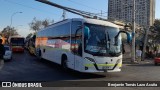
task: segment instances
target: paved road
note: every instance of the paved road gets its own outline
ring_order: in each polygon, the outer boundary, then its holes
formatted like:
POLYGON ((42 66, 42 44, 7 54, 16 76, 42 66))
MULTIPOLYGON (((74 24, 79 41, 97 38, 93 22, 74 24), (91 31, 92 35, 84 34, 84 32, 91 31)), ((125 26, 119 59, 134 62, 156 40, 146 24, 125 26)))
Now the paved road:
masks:
MULTIPOLYGON (((37 57, 31 56, 26 50, 25 53, 14 53, 13 58, 13 60, 9 62, 5 62, 5 64, 3 68, 0 72, 0 81, 49 81, 47 82, 62 81, 66 80, 69 81, 111 81, 160 81, 160 66, 154 66, 153 62, 151 61, 148 62, 150 63, 144 63, 137 65, 136 63, 135 65, 129 64, 123 64, 123 67, 121 72, 113 73, 103 73, 87 74, 75 72, 74 71, 64 72, 63 69, 61 69, 59 65, 43 60, 41 61, 37 59, 35 58, 37 57)), ((66 88, 62 88, 60 89, 66 90, 66 88)), ((94 87, 93 90, 95 89, 96 90, 94 87)))

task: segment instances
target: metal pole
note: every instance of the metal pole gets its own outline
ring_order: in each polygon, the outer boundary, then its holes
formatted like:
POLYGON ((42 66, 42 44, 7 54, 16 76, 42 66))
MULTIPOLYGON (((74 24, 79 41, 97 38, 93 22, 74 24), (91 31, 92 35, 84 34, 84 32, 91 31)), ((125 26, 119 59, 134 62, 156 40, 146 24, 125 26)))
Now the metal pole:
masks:
POLYGON ((148 33, 150 29, 150 26, 147 26, 146 29, 145 37, 144 42, 142 55, 142 61, 144 61, 145 57, 146 47, 147 45, 148 33))
POLYGON ((63 10, 63 15, 62 16, 64 21, 66 18, 66 12, 67 11, 63 10))
POLYGON ((18 13, 23 13, 21 12, 14 12, 11 16, 11 20, 10 27, 9 36, 11 36, 11 28, 12 24, 13 16, 18 13))
POLYGON ((101 11, 101 18, 103 14, 102 11, 101 9, 101 11))
POLYGON ((136 51, 135 46, 135 27, 136 29, 135 24, 135 0, 133 0, 133 25, 132 36, 133 34, 132 43, 132 55, 131 53, 132 57, 131 62, 135 62, 135 49, 136 51))

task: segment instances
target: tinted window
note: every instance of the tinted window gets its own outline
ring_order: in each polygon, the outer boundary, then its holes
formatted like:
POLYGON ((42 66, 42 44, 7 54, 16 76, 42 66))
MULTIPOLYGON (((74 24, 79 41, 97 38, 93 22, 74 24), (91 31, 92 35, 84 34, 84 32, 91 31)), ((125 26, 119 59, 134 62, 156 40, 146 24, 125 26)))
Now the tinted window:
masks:
POLYGON ((11 38, 11 44, 14 45, 24 45, 24 38, 11 38))
POLYGON ((80 26, 82 25, 82 22, 78 21, 73 21, 72 24, 72 34, 75 34, 76 31, 79 27, 80 26))
POLYGON ((44 29, 46 30, 41 31, 38 33, 38 37, 43 37, 43 36, 47 37, 45 36, 49 37, 53 37, 64 36, 68 36, 70 33, 70 22, 66 23, 59 25, 56 26, 56 25, 52 27, 48 28, 44 29))

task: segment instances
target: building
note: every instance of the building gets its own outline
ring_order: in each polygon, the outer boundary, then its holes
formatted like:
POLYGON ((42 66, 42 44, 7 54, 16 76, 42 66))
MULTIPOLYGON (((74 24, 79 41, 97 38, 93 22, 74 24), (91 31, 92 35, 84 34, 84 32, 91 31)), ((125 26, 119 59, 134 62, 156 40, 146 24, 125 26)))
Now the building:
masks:
MULTIPOLYGON (((133 0, 108 0, 108 19, 111 20, 118 20, 122 21, 126 23, 132 23, 133 19, 132 16, 133 18, 133 0)), ((154 24, 155 16, 155 0, 135 0, 136 4, 135 7, 136 5, 136 20, 135 20, 137 25, 141 26, 142 27, 149 26, 147 25, 152 26, 154 24)))

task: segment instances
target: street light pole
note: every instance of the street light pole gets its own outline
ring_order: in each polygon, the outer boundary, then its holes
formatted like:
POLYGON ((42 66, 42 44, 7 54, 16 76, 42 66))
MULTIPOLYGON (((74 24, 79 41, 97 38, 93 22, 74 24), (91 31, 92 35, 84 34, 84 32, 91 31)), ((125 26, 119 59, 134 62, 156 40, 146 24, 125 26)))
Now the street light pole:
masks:
POLYGON ((132 43, 132 55, 131 53, 132 57, 132 60, 130 61, 135 62, 135 49, 136 51, 135 46, 135 10, 136 12, 135 7, 135 0, 133 0, 133 25, 132 36, 133 34, 132 43))
POLYGON ((148 35, 150 28, 149 24, 146 28, 145 36, 143 48, 142 57, 142 61, 144 61, 145 57, 146 47, 147 45, 148 35))
POLYGON ((21 12, 15 12, 11 15, 11 19, 10 28, 9 36, 11 36, 11 28, 12 24, 13 16, 19 13, 23 13, 21 12))

